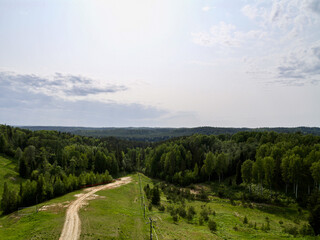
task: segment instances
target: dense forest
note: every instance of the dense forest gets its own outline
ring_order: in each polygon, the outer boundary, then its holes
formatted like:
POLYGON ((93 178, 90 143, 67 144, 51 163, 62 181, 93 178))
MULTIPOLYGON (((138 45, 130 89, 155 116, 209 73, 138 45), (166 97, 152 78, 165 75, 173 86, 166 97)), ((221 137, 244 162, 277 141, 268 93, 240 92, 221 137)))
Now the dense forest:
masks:
POLYGON ((19 175, 28 181, 20 185, 20 191, 16 192, 8 187, 7 183, 4 183, 4 189, 1 203, 1 207, 4 213, 8 213, 13 211, 20 207, 24 207, 35 204, 80 188, 83 186, 108 182, 122 173, 134 171, 136 167, 136 157, 143 158, 144 156, 143 148, 147 144, 124 141, 114 138, 97 139, 88 137, 76 136, 69 133, 63 133, 55 131, 33 131, 2 125, 0 127, 0 154, 4 154, 8 157, 13 158, 17 162, 19 175), (133 163, 130 159, 135 159, 133 163))
POLYGON ((111 137, 109 136, 135 141, 143 141, 154 142, 167 140, 174 137, 190 136, 195 134, 212 135, 229 134, 233 135, 239 132, 248 131, 260 132, 273 131, 279 133, 291 133, 300 132, 304 134, 311 134, 320 136, 320 128, 314 127, 279 128, 234 128, 212 127, 181 128, 154 128, 140 127, 118 128, 100 128, 78 127, 66 127, 44 126, 25 126, 21 128, 23 128, 35 131, 40 130, 51 130, 71 133, 77 135, 95 137, 111 137))
POLYGON ((155 143, 131 142, 114 138, 104 138, 100 139, 55 131, 34 131, 0 125, 0 153, 14 159, 18 162, 18 170, 21 177, 28 180, 21 184, 19 193, 9 189, 5 182, 1 205, 4 214, 11 212, 22 206, 28 206, 55 197, 82 187, 82 186, 109 182, 115 177, 134 171, 140 171, 153 178, 161 179, 179 186, 185 186, 195 183, 209 181, 221 182, 228 177, 230 184, 240 185, 246 188, 250 193, 252 188, 259 189, 260 195, 254 196, 254 201, 270 201, 277 204, 277 191, 292 197, 303 207, 309 207, 310 212, 314 219, 313 224, 319 225, 320 199, 319 195, 320 185, 320 136, 298 133, 278 133, 271 131, 251 131, 239 132, 234 134, 206 135, 197 134, 155 143), (269 190, 270 196, 266 200, 262 196, 265 189, 269 190))

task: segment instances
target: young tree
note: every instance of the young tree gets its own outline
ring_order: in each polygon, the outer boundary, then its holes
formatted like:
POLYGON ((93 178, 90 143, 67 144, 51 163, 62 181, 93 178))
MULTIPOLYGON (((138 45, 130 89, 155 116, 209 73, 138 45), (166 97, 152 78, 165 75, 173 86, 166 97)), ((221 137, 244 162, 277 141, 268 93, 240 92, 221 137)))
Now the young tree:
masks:
MULTIPOLYGON (((102 173, 104 173, 107 168, 107 162, 108 160, 105 154, 99 150, 99 152, 98 150, 95 156, 95 160, 94 165, 95 172, 102 173)), ((112 162, 112 159, 111 160, 112 162)))
POLYGON ((21 160, 23 154, 21 149, 22 148, 18 147, 15 152, 15 154, 14 158, 19 161, 21 160))
MULTIPOLYGON (((247 160, 242 164, 241 169, 241 175, 244 182, 244 183, 249 184, 252 182, 252 170, 254 162, 253 161, 248 159, 249 160, 247 160)), ((251 186, 249 189, 250 193, 251 191, 251 186)))
POLYGON ((291 181, 293 182, 294 186, 294 192, 296 196, 296 199, 298 196, 298 186, 302 176, 303 172, 302 173, 303 169, 302 167, 303 165, 302 160, 300 156, 296 154, 292 154, 290 157, 289 169, 290 173, 291 181))
POLYGON ((288 183, 289 185, 290 179, 290 173, 289 168, 290 160, 290 156, 287 154, 282 158, 281 165, 282 178, 286 185, 285 190, 286 194, 287 193, 288 183))
POLYGON ((219 178, 219 182, 220 184, 221 177, 226 170, 227 168, 227 155, 224 153, 220 153, 219 155, 214 158, 214 170, 217 174, 219 178))
POLYGON ((6 149, 7 145, 7 142, 3 134, 0 134, 0 153, 4 153, 6 149))
POLYGON ((259 157, 253 165, 253 169, 252 167, 253 173, 253 177, 256 182, 260 184, 260 194, 262 195, 263 186, 264 172, 264 164, 262 159, 260 158, 259 157))
POLYGON ((210 151, 209 154, 208 152, 204 161, 205 170, 207 175, 208 175, 209 179, 210 182, 210 178, 214 168, 214 164, 215 158, 214 154, 210 151))
POLYGON ((310 170, 311 170, 311 174, 314 180, 318 185, 319 190, 320 192, 320 160, 319 162, 315 162, 311 165, 310 170))
POLYGON ((313 229, 316 236, 320 234, 320 204, 318 205, 317 205, 310 211, 309 222, 309 223, 313 229))
POLYGON ((274 159, 271 157, 266 157, 263 159, 264 169, 264 178, 266 183, 269 188, 271 188, 274 175, 274 171, 275 165, 274 159))
POLYGON ((160 192, 158 187, 157 186, 153 188, 152 191, 152 195, 151 200, 152 204, 157 205, 161 204, 160 203, 160 192))
POLYGON ((27 178, 29 176, 29 172, 28 167, 24 159, 21 159, 19 165, 19 173, 22 178, 27 178))
POLYGON ((194 180, 197 180, 198 178, 199 171, 198 164, 196 163, 194 168, 193 173, 194 180))

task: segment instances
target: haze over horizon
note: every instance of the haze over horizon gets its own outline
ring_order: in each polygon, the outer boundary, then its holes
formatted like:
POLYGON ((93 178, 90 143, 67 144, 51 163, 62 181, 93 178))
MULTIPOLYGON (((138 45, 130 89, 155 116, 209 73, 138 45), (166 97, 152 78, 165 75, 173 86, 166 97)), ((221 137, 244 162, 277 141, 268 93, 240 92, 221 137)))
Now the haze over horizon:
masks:
POLYGON ((139 127, 192 127, 203 126, 226 127, 320 127, 320 0, 240 0, 190 1, 178 0, 146 1, 115 0, 105 1, 50 1, 0 0, 0 124, 28 126, 139 127))

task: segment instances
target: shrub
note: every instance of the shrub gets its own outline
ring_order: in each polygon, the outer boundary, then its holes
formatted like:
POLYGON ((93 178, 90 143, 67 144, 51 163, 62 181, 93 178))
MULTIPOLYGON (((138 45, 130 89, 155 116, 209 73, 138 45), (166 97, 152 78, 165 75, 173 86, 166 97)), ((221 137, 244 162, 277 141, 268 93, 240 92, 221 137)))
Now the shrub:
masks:
POLYGON ((284 228, 284 232, 290 234, 294 236, 297 236, 298 234, 298 230, 296 226, 289 226, 284 228))
POLYGON ((158 209, 160 209, 158 210, 164 212, 165 210, 165 206, 164 205, 160 205, 158 209))
POLYGON ((199 221, 199 225, 203 225, 204 221, 203 217, 200 216, 199 221))
POLYGON ((208 226, 210 230, 210 231, 215 232, 217 229, 217 225, 215 221, 211 219, 208 221, 208 226))
POLYGON ((313 235, 314 235, 314 232, 312 228, 309 224, 304 224, 299 231, 299 232, 302 236, 313 235))
POLYGON ((175 212, 172 216, 174 222, 176 223, 178 220, 178 216, 175 212))
POLYGON ((248 223, 248 220, 246 215, 243 220, 243 223, 246 224, 248 223))
POLYGON ((209 210, 207 208, 203 208, 200 213, 200 215, 204 221, 208 221, 209 219, 209 210))
POLYGON ((187 214, 187 218, 190 222, 191 221, 196 213, 195 208, 192 206, 191 205, 188 209, 187 214))
POLYGON ((183 218, 185 218, 187 214, 187 213, 184 206, 182 205, 178 207, 177 210, 178 214, 183 218))

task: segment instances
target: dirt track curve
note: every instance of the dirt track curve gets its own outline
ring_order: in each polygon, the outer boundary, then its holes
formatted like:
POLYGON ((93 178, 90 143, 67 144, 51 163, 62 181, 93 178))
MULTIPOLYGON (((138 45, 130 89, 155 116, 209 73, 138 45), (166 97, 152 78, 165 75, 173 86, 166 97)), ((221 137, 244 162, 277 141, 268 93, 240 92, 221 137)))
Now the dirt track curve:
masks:
POLYGON ((116 180, 115 182, 86 189, 88 192, 81 196, 76 200, 70 204, 67 210, 66 215, 65 221, 62 232, 60 236, 59 240, 77 240, 80 238, 81 228, 81 222, 79 217, 78 212, 80 208, 85 202, 90 197, 95 193, 101 190, 110 189, 115 188, 128 183, 132 181, 131 177, 122 177, 124 178, 120 178, 120 180, 116 180))

